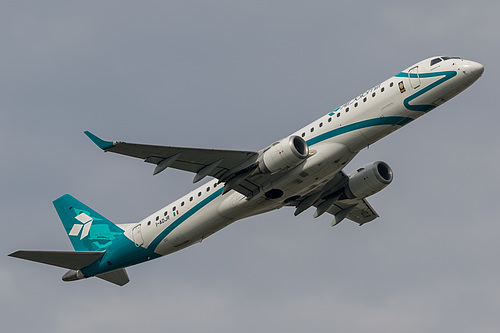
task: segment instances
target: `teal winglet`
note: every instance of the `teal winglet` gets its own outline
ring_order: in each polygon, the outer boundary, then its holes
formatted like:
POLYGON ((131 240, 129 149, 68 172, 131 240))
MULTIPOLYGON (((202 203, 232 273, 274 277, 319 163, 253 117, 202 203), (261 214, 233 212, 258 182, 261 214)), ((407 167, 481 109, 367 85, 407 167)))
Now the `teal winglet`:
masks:
POLYGON ((88 131, 83 132, 100 148, 103 150, 106 150, 111 148, 114 146, 114 142, 112 141, 107 141, 103 140, 95 135, 88 131))

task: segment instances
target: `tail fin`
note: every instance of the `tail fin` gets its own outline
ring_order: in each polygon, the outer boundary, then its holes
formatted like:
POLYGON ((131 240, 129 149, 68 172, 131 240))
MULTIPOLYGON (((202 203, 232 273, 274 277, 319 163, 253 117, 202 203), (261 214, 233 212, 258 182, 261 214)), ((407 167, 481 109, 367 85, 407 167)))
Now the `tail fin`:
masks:
POLYGON ((77 251, 102 251, 106 249, 115 238, 123 234, 124 230, 70 195, 66 194, 52 202, 65 228, 73 247, 77 251))

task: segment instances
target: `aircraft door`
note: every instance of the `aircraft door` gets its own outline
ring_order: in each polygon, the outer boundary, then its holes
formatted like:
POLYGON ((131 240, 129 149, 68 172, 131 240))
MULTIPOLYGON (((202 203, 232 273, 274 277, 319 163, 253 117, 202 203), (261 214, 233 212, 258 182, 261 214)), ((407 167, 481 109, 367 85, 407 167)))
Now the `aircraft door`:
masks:
POLYGON ((141 228, 141 224, 138 224, 137 226, 133 228, 132 233, 133 239, 135 243, 136 247, 140 247, 144 242, 142 235, 141 228))
POLYGON ((409 80, 411 85, 413 89, 417 89, 421 84, 419 76, 418 67, 417 65, 409 70, 409 80))

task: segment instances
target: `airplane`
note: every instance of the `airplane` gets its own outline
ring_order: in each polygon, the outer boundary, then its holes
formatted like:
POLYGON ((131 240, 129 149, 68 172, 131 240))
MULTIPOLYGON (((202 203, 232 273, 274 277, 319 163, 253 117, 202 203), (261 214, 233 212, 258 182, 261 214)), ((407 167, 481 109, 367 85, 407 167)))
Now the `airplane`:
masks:
POLYGON ((386 162, 378 161, 365 165, 348 174, 343 171, 344 167, 363 149, 432 110, 462 92, 476 81, 484 72, 484 66, 476 62, 455 57, 436 56, 429 58, 407 68, 290 135, 258 151, 241 151, 174 147, 107 141, 86 130, 86 134, 101 150, 138 158, 154 165, 153 175, 158 174, 169 167, 194 173, 193 184, 212 176, 210 181, 136 223, 116 224, 68 194, 56 199, 53 203, 75 251, 15 251, 9 256, 70 269, 62 278, 64 282, 96 277, 121 286, 129 282, 127 267, 164 256, 201 242, 205 238, 238 220, 287 206, 295 207, 295 216, 315 206, 314 218, 327 213, 333 215, 332 227, 347 219, 362 225, 373 220, 379 216, 366 199, 389 185, 393 179, 393 171, 386 162))

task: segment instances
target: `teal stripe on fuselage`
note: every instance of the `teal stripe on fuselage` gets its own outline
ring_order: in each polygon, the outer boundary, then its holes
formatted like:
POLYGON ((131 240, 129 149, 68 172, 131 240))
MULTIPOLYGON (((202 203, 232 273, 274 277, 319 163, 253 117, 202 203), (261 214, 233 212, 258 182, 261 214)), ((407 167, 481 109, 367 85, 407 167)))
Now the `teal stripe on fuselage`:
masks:
POLYGON ((444 77, 420 90, 405 99, 403 103, 405 107, 409 110, 413 111, 428 112, 435 108, 435 105, 410 105, 409 103, 423 94, 427 92, 457 75, 457 71, 444 71, 442 72, 417 74, 413 73, 409 73, 401 72, 394 77, 409 78, 430 78, 440 76, 444 77))
POLYGON ((413 118, 394 116, 385 117, 370 119, 358 122, 335 129, 319 135, 310 139, 306 141, 307 145, 310 146, 327 140, 339 135, 365 128, 383 125, 396 125, 403 126, 414 120, 413 118))
POLYGON ((155 238, 151 244, 146 248, 136 246, 135 243, 124 235, 115 240, 106 250, 105 254, 101 260, 83 269, 82 272, 85 276, 92 276, 103 273, 107 271, 114 270, 133 265, 162 256, 154 251, 161 241, 180 225, 197 212, 221 195, 224 187, 222 187, 181 215, 155 238))
MULTIPOLYGON (((310 146, 319 143, 339 135, 360 129, 370 127, 382 125, 396 125, 403 126, 414 120, 413 118, 392 116, 388 117, 370 119, 358 122, 335 129, 319 135, 308 140, 305 142, 310 146)), ((420 74, 401 72, 394 77, 407 78, 429 78, 441 76, 444 77, 440 79, 406 98, 403 102, 404 106, 409 110, 414 111, 429 112, 437 106, 431 105, 410 105, 409 103, 420 96, 457 75, 457 71, 441 71, 443 72, 427 73, 422 73, 420 74)), ((332 115, 333 113, 328 114, 332 115)))
POLYGON ((160 243, 163 239, 182 223, 212 201, 222 194, 224 187, 222 187, 203 200, 192 208, 183 214, 171 224, 158 236, 155 239, 148 247, 148 249, 154 250, 160 243))

